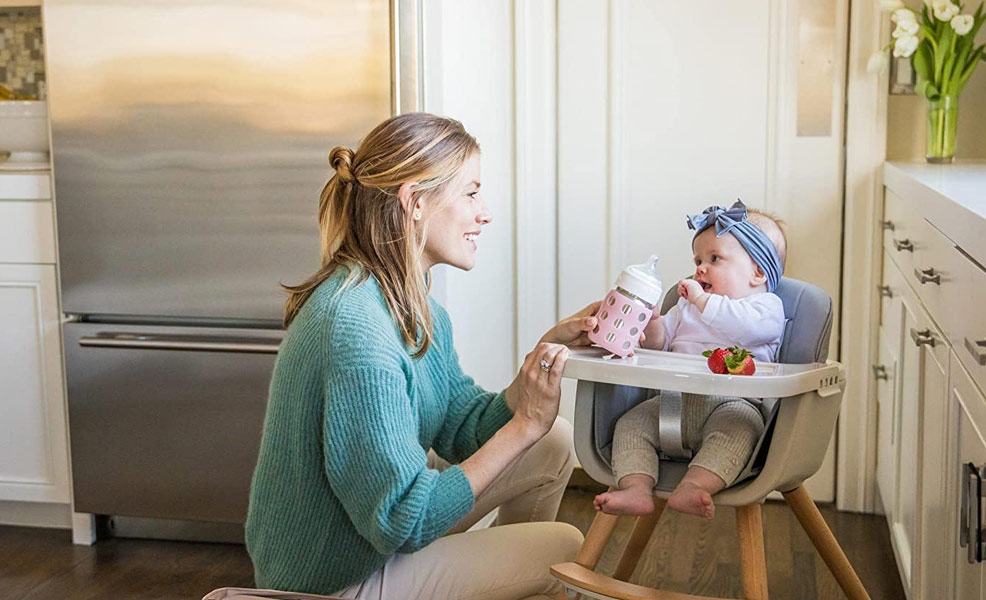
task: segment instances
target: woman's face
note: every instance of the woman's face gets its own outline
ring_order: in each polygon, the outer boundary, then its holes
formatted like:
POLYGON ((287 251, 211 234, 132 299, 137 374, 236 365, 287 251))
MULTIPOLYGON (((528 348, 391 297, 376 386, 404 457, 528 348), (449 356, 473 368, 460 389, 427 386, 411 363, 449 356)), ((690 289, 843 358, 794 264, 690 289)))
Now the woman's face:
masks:
POLYGON ((449 184, 445 191, 446 197, 435 202, 421 201, 422 220, 428 222, 424 252, 425 268, 440 264, 446 264, 465 270, 473 269, 476 261, 477 242, 482 226, 488 224, 492 218, 480 193, 480 161, 478 153, 474 153, 464 164, 460 172, 449 184))

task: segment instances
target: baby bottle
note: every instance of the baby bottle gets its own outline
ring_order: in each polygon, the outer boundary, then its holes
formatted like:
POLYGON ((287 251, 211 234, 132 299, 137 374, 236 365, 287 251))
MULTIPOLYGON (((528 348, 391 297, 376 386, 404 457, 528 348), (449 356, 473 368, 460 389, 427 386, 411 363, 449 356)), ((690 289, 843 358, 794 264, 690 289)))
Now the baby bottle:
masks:
POLYGON ((636 347, 641 335, 662 295, 662 286, 657 270, 658 256, 652 255, 646 264, 629 266, 623 270, 616 281, 616 287, 608 292, 596 314, 598 325, 588 336, 592 342, 621 357, 626 357, 636 347))

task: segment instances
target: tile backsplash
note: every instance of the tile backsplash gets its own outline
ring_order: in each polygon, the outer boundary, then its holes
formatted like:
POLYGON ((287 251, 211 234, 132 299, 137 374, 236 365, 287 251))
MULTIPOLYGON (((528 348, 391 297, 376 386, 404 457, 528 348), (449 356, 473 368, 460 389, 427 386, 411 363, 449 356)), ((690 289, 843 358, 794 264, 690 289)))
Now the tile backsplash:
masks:
POLYGON ((46 99, 46 91, 41 16, 39 7, 25 7, 23 8, 0 8, 0 84, 17 95, 42 100, 46 99))

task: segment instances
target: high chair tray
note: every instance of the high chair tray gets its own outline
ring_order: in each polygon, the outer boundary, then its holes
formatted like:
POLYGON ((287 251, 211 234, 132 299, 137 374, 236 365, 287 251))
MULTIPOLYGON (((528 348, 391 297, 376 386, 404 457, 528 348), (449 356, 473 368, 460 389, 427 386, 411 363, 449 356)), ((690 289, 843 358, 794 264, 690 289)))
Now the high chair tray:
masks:
POLYGON ((836 362, 800 364, 788 364, 757 362, 755 374, 750 376, 714 374, 710 371, 705 356, 637 349, 634 355, 622 359, 599 347, 572 349, 562 377, 612 384, 618 384, 651 389, 671 390, 708 395, 723 395, 758 398, 781 398, 816 391, 823 397, 837 392, 842 388, 845 377, 842 365, 836 362))

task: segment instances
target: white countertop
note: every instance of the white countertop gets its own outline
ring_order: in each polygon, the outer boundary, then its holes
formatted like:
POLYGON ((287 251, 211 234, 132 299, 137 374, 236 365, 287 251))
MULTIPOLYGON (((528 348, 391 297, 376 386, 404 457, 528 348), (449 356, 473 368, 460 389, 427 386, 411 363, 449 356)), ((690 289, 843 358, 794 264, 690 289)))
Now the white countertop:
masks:
POLYGON ((884 169, 884 184, 899 196, 915 199, 919 203, 926 218, 968 254, 982 265, 986 265, 986 161, 961 161, 948 165, 935 165, 922 162, 886 162, 884 169))

